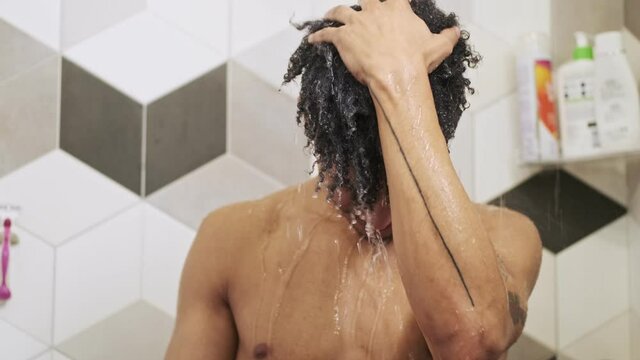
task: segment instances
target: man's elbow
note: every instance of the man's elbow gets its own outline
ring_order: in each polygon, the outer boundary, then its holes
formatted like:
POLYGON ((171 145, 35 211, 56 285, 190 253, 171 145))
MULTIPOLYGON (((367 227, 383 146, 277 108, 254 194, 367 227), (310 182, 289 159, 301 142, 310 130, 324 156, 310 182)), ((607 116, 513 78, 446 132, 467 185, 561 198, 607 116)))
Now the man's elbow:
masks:
POLYGON ((481 360, 496 360, 501 358, 507 351, 511 344, 510 337, 502 326, 495 326, 489 327, 477 326, 459 326, 454 334, 451 334, 446 338, 431 344, 434 349, 431 349, 435 359, 439 359, 446 360, 450 359, 481 360))

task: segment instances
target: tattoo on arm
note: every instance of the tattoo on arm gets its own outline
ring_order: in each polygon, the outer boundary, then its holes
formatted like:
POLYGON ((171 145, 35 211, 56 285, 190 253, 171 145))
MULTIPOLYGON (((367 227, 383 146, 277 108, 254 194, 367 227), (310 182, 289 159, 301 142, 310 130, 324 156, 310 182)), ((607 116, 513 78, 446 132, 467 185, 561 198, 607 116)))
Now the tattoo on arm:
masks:
MULTIPOLYGON (((425 195, 409 163, 406 155, 401 145, 398 137, 393 127, 386 114, 386 111, 380 106, 382 110, 386 124, 388 125, 399 149, 405 164, 409 171, 413 181, 419 193, 427 213, 437 232, 456 270, 458 275, 467 295, 472 307, 475 307, 475 303, 471 295, 465 280, 462 274, 461 270, 443 236, 429 209, 425 195)), ((372 94, 375 100, 380 104, 381 104, 376 97, 372 94)))
POLYGON ((527 313, 522 307, 519 295, 515 293, 510 291, 508 294, 509 309, 512 320, 514 325, 519 326, 517 325, 524 326, 527 317, 527 313))

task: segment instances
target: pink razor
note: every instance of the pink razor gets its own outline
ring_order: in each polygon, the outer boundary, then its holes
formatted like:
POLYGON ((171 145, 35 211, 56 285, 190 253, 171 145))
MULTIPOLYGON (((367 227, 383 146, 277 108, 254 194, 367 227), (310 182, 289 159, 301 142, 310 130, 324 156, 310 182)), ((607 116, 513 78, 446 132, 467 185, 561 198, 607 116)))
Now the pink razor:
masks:
POLYGON ((9 261, 10 235, 11 220, 7 218, 4 222, 4 239, 2 249, 2 283, 0 286, 0 301, 5 301, 11 298, 11 292, 6 283, 6 279, 8 270, 9 261))

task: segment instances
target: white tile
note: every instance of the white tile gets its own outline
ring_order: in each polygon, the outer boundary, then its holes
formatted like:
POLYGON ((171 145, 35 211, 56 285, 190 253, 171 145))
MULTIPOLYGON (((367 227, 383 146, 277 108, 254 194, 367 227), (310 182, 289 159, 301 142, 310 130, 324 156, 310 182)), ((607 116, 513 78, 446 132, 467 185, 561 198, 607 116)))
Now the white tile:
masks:
POLYGON ((290 57, 299 45, 304 34, 292 27, 290 27, 261 42, 256 46, 235 56, 234 59, 268 83, 275 89, 282 89, 282 92, 292 97, 297 99, 300 91, 299 78, 294 82, 290 83, 282 87, 283 77, 287 70, 290 57))
POLYGON ((454 137, 449 144, 451 159, 459 177, 465 189, 471 198, 475 198, 475 194, 474 171, 475 167, 474 160, 475 149, 474 142, 474 117, 469 113, 465 113, 460 120, 454 137))
POLYGON ((539 167, 521 164, 519 150, 520 139, 517 103, 517 97, 512 94, 486 109, 475 114, 474 118, 475 136, 475 202, 486 202, 511 189, 538 171, 539 167))
POLYGON ((19 238, 19 244, 11 247, 7 281, 12 293, 11 299, 3 304, 0 303, 0 318, 16 326, 46 344, 51 344, 51 331, 53 319, 53 295, 54 251, 52 247, 17 226, 13 231, 19 238))
POLYGON ((58 344, 73 335, 87 328, 140 298, 142 250, 142 228, 143 220, 142 205, 137 205, 114 218, 61 246, 57 251, 56 265, 54 342, 58 344))
POLYGON ((528 315, 524 331, 524 333, 551 349, 556 349, 556 259, 554 254, 543 248, 543 253, 541 267, 538 279, 536 285, 528 303, 528 315))
POLYGON ((516 90, 515 56, 513 50, 509 44, 485 30, 473 24, 462 27, 470 33, 469 43, 473 48, 477 52, 482 56, 482 60, 475 69, 470 69, 466 71, 471 81, 471 85, 475 90, 475 94, 469 97, 469 101, 471 105, 470 111, 475 112, 482 110, 491 105, 500 99, 512 93, 516 90))
POLYGON ((44 344, 39 342, 27 334, 19 330, 7 323, 0 320, 0 342, 1 346, 0 350, 0 354, 3 360, 27 360, 43 351, 48 347, 44 344))
POLYGON ((54 350, 50 350, 33 360, 72 360, 67 357, 59 352, 54 350))
POLYGON ((627 217, 625 216, 584 239, 557 255, 558 323, 558 340, 560 349, 565 347, 629 308, 629 271, 627 235, 627 217))
POLYGON ((311 13, 311 17, 315 19, 321 19, 326 12, 335 6, 344 5, 350 6, 355 4, 357 2, 346 0, 316 0, 312 2, 311 13))
POLYGON ((128 19, 73 47, 66 51, 66 56, 71 60, 139 102, 146 104, 209 71, 222 63, 225 59, 223 55, 195 40, 190 36, 148 12, 143 12, 128 19))
POLYGON ((627 360, 633 360, 638 358, 631 358, 630 317, 630 313, 626 312, 616 317, 593 332, 571 344, 565 348, 561 349, 561 353, 572 358, 582 360, 600 360, 604 359, 627 360))
POLYGON ((624 158, 614 159, 609 159, 569 164, 564 167, 565 170, 577 177, 587 184, 598 190, 620 204, 625 206, 628 202, 628 191, 626 181, 626 162, 624 158))
POLYGON ((142 295, 144 299, 175 317, 180 277, 185 259, 196 234, 194 230, 177 221, 166 214, 151 206, 145 206, 144 213, 144 239, 143 262, 143 280, 142 295))
POLYGON ((146 7, 145 0, 62 0, 61 15, 62 22, 61 27, 62 47, 65 49, 80 42, 141 11, 146 7))
POLYGON ((307 0, 275 0, 271 1, 257 0, 235 0, 231 2, 231 50, 234 55, 254 46, 260 42, 281 31, 291 26, 288 21, 291 19, 295 22, 301 22, 311 18, 313 1, 307 0))
POLYGON ((196 38, 212 47, 222 54, 226 55, 229 51, 229 32, 230 0, 148 0, 149 9, 158 16, 176 25, 196 38))
POLYGON ((137 201, 138 197, 129 191, 63 151, 55 150, 14 172, 0 180, 0 198, 2 202, 21 206, 22 212, 17 224, 53 244, 59 244, 68 238, 116 213, 137 201))
POLYGON ((213 161, 157 192, 149 198, 149 202, 186 224, 193 229, 197 229, 204 217, 210 212, 223 206, 238 202, 260 198, 281 189, 283 185, 273 179, 268 177, 242 160, 227 154, 213 161))
POLYGON ((439 8, 447 12, 454 12, 459 18, 460 23, 463 25, 470 23, 473 19, 473 4, 478 2, 473 0, 440 0, 436 2, 439 8))
POLYGON ((0 0, 0 18, 4 19, 8 22, 14 25, 49 47, 53 49, 60 49, 60 0, 0 0))
POLYGON ((551 32, 551 0, 522 0, 518 1, 508 0, 484 0, 482 1, 472 1, 473 5, 473 21, 484 28, 490 31, 496 36, 508 42, 513 45, 517 44, 519 36, 528 32, 542 32, 548 34, 551 32))

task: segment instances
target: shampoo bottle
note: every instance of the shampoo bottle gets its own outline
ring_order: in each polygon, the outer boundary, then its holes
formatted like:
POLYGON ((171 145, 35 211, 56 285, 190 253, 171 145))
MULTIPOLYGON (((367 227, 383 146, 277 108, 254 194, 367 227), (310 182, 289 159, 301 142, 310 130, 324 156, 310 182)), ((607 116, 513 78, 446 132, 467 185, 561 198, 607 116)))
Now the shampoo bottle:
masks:
POLYGON ((547 35, 540 33, 530 33, 521 37, 517 60, 518 90, 520 107, 521 157, 524 162, 540 162, 555 161, 559 159, 559 130, 557 125, 556 110, 552 80, 552 63, 550 53, 550 43, 547 35))
POLYGON ((621 32, 606 32, 596 36, 595 41, 596 61, 596 89, 595 94, 597 119, 602 138, 602 144, 605 152, 610 153, 631 151, 640 149, 640 110, 638 88, 633 74, 624 52, 621 32))
POLYGON ((573 60, 559 68, 557 75, 558 108, 560 117, 560 131, 562 155, 564 159, 575 159, 596 156, 602 152, 600 136, 596 116, 595 97, 594 99, 595 65, 593 51, 586 34, 578 31, 575 35, 577 45, 573 53, 573 60))

